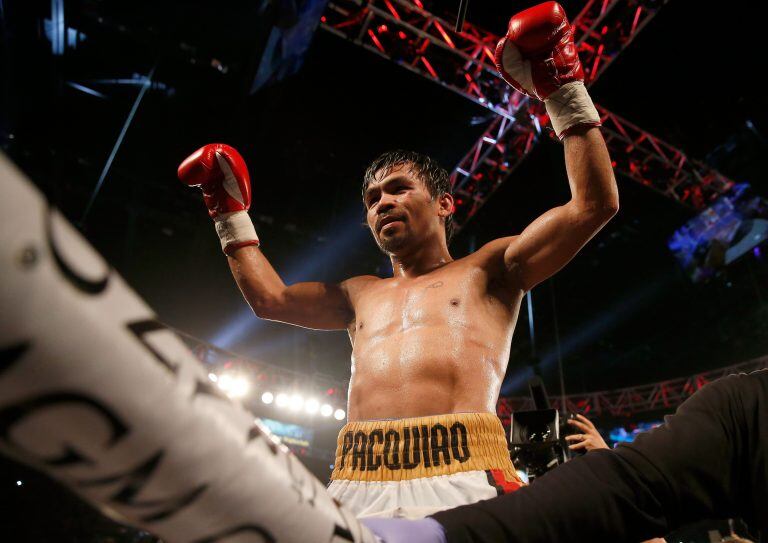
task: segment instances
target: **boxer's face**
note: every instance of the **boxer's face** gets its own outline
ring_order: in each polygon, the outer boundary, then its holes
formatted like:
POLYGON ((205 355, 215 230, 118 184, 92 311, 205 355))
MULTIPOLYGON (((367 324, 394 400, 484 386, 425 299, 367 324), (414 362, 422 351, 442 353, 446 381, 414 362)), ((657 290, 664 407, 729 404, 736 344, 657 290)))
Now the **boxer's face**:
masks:
POLYGON ((379 247, 388 254, 403 253, 427 240, 434 239, 441 234, 445 235, 444 225, 441 219, 442 212, 441 199, 434 198, 416 172, 407 163, 385 173, 377 174, 366 190, 364 201, 367 212, 367 222, 379 247))

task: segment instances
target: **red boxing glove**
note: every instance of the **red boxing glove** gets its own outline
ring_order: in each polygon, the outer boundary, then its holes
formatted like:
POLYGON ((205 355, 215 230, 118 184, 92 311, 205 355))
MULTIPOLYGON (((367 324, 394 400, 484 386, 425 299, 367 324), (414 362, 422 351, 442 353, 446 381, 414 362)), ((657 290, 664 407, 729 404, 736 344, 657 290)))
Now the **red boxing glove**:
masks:
POLYGON ((572 127, 583 125, 600 126, 600 118, 583 84, 584 74, 573 39, 573 29, 567 19, 563 8, 556 2, 546 2, 523 11, 510 18, 507 35, 498 42, 495 58, 497 69, 504 80, 519 91, 527 95, 544 101, 556 133, 562 139, 572 127))
POLYGON ((250 245, 259 245, 259 239, 247 212, 251 202, 250 181, 246 165, 241 155, 233 148, 224 144, 208 144, 196 151, 181 163, 178 169, 178 177, 184 184, 201 187, 205 203, 214 222, 225 254, 229 254, 238 248, 250 245))

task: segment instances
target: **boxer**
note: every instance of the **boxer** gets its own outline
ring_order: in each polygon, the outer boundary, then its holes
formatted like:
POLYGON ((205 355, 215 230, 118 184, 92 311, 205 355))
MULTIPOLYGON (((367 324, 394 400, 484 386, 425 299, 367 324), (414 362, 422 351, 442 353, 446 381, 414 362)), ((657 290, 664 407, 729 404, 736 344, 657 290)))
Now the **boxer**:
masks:
POLYGON ((391 258, 393 277, 356 276, 339 283, 303 282, 286 286, 259 248, 259 240, 248 214, 251 199, 249 174, 242 158, 233 148, 222 144, 205 145, 180 165, 178 175, 187 185, 200 186, 234 278, 257 317, 309 328, 347 331, 352 344, 352 371, 348 404, 349 423, 340 431, 330 493, 359 516, 424 516, 435 511, 488 498, 517 489, 521 485, 510 460, 502 427, 494 413, 521 301, 526 292, 561 269, 618 211, 618 194, 609 156, 599 129, 600 119, 583 84, 583 72, 574 46, 573 31, 560 4, 548 2, 514 15, 496 53, 497 67, 506 81, 517 89, 544 102, 556 133, 563 142, 572 199, 544 213, 518 234, 493 240, 465 258, 454 259, 448 251, 453 203, 447 172, 429 158, 413 152, 386 153, 374 161, 364 176, 363 197, 367 222, 376 243, 391 258))
POLYGON ((242 407, 231 402, 210 383, 205 369, 179 338, 157 321, 157 317, 0 152, 0 177, 6 198, 0 200, 0 270, 0 451, 52 476, 110 516, 154 532, 170 543, 242 543, 253 541, 395 543, 437 543, 473 541, 632 541, 678 528, 687 523, 712 517, 739 516, 765 540, 768 535, 768 370, 720 379, 696 393, 659 427, 612 451, 599 449, 557 468, 521 491, 417 520, 368 518, 362 524, 324 492, 321 484, 242 407))

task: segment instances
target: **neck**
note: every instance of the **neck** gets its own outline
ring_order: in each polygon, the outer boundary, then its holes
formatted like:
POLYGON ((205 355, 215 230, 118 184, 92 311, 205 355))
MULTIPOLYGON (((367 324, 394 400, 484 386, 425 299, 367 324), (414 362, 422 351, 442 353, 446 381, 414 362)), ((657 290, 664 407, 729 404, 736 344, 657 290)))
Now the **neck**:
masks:
POLYGON ((423 275, 443 266, 448 263, 453 261, 444 239, 439 242, 431 243, 423 243, 412 252, 396 255, 390 253, 390 258, 394 277, 415 277, 423 275))

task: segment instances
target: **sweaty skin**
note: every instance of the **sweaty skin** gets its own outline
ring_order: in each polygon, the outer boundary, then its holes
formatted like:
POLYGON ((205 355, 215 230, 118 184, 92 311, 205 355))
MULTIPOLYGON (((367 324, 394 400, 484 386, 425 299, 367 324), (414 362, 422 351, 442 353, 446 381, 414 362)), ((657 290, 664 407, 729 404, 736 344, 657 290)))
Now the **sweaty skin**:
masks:
POLYGON ((445 220, 454 209, 451 194, 432 196, 409 163, 378 173, 364 195, 368 224, 378 245, 391 259, 394 277, 357 276, 338 284, 308 282, 285 285, 260 250, 254 246, 237 249, 228 259, 234 278, 257 316, 313 329, 347 330, 352 344, 352 375, 349 390, 348 421, 411 417, 460 412, 494 412, 500 387, 507 365, 515 323, 524 293, 562 268, 618 211, 618 193, 608 153, 598 128, 587 128, 564 138, 566 164, 572 196, 569 202, 553 208, 534 220, 520 235, 496 239, 469 256, 454 261, 446 247, 445 220))
MULTIPOLYGON (((420 276, 369 280, 354 300, 355 318, 347 328, 353 345, 352 368, 348 409, 350 420, 397 418, 459 412, 494 412, 497 398, 508 360, 515 323, 523 292, 504 288, 501 258, 493 259, 492 248, 486 247, 472 255, 446 264, 420 276)), ((503 240, 497 240, 496 247, 506 246, 503 240)))

